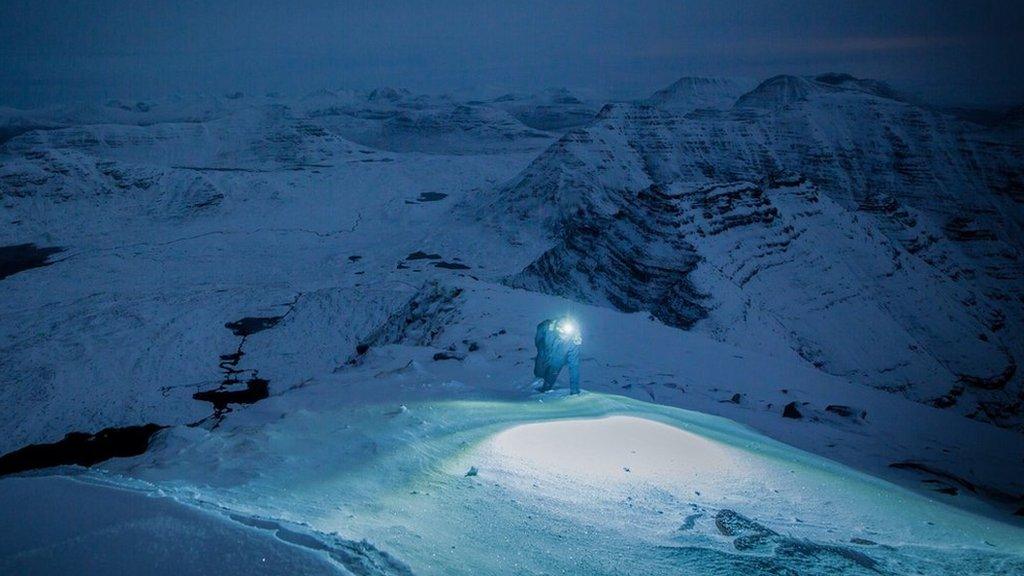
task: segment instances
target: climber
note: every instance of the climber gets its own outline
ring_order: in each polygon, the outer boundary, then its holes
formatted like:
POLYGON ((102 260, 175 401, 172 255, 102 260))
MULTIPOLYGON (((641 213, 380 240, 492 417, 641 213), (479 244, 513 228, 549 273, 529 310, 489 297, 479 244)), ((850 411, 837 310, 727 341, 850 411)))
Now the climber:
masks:
POLYGON ((541 392, 546 392, 552 389, 563 367, 568 363, 570 379, 570 394, 579 394, 579 357, 582 340, 578 325, 570 318, 566 317, 557 320, 547 319, 538 325, 535 338, 535 343, 537 350, 534 372, 535 377, 543 380, 543 384, 537 389, 541 392))

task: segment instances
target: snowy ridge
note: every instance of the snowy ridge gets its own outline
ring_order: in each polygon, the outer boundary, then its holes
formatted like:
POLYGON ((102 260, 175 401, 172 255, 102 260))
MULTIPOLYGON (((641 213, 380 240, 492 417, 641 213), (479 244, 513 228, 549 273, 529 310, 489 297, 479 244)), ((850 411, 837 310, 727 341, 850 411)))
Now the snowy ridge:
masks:
POLYGON ((719 78, 684 77, 667 87, 654 93, 646 102, 657 107, 672 111, 678 114, 683 114, 700 109, 727 109, 733 106, 737 99, 754 86, 750 81, 719 78))
POLYGON ((645 309, 666 320, 665 301, 678 308, 677 324, 687 326, 706 316, 696 327, 729 341, 775 350, 780 329, 789 348, 824 370, 1006 426, 1019 427, 1022 385, 1016 359, 1024 356, 1020 228, 1023 216, 1015 195, 1022 178, 1020 137, 989 133, 893 99, 883 85, 833 74, 815 79, 777 76, 740 98, 732 111, 678 116, 647 105, 608 105, 594 125, 567 134, 497 193, 482 215, 504 228, 527 227, 552 244, 532 243, 541 256, 510 283, 593 302, 606 302, 628 311, 645 309), (674 279, 687 296, 664 299, 664 289, 645 290, 650 277, 597 267, 609 254, 629 254, 642 264, 653 250, 675 263, 674 279), (639 201, 654 190, 690 200, 656 207, 639 201), (696 260, 707 270, 690 273, 696 260), (774 180, 798 182, 793 186, 771 184, 774 180), (737 319, 761 316, 748 324, 737 319))
MULTIPOLYGON (((380 88, 368 92, 320 91, 294 100, 274 96, 250 97, 238 94, 220 98, 195 97, 153 102, 138 102, 133 105, 111 102, 104 106, 83 105, 24 111, 0 107, 0 144, 26 133, 78 128, 79 134, 69 133, 56 137, 85 146, 95 143, 117 145, 118 141, 152 138, 158 142, 167 137, 166 132, 126 131, 119 135, 88 133, 87 127, 135 127, 169 126, 171 131, 192 127, 193 144, 175 148, 177 153, 186 153, 191 149, 204 150, 202 140, 222 138, 220 130, 257 129, 260 138, 268 137, 267 146, 277 149, 291 141, 298 146, 298 139, 338 137, 383 150, 434 153, 497 153, 536 148, 547 144, 551 136, 547 132, 527 126, 497 105, 479 102, 458 102, 443 96, 433 97, 413 95, 407 91, 391 88, 380 88)), ((521 115, 581 115, 579 103, 529 99, 516 108, 521 115)), ((261 159, 287 161, 271 155, 261 159)))

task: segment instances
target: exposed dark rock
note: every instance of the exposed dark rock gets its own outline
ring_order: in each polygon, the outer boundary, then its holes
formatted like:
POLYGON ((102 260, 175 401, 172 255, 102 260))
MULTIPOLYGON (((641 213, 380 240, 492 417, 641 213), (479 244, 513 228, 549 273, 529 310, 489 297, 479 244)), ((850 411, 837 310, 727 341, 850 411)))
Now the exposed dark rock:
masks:
POLYGON ((957 483, 966 489, 972 492, 976 492, 977 488, 973 483, 953 474, 937 469, 925 464, 911 461, 902 461, 889 464, 889 467, 896 469, 911 470, 922 472, 937 477, 957 483))
MULTIPOLYGON (((388 316, 387 320, 363 338, 362 342, 369 346, 374 346, 398 343, 420 346, 434 346, 436 338, 444 332, 445 327, 454 322, 457 309, 456 300, 463 290, 444 286, 435 281, 430 281, 423 286, 407 303, 388 316)), ((356 356, 347 361, 351 365, 356 356)))
POLYGON ((732 510, 728 509, 722 509, 716 514, 715 519, 716 526, 721 534, 727 536, 736 536, 751 533, 761 533, 769 535, 775 535, 775 532, 732 510))
POLYGON ((460 263, 454 262, 441 261, 434 264, 435 267, 439 268, 457 270, 467 270, 472 267, 460 263))
POLYGON ((253 334, 272 328, 283 319, 283 316, 275 316, 271 317, 246 317, 236 321, 226 323, 224 326, 230 330, 237 336, 247 337, 253 334))
POLYGON ((56 443, 30 445, 0 457, 0 476, 30 470, 63 465, 79 465, 89 467, 112 458, 137 456, 145 452, 148 448, 151 437, 165 426, 151 423, 145 425, 116 428, 106 428, 95 434, 72 432, 56 443))
POLYGON ((236 385, 237 381, 226 380, 219 388, 213 390, 197 392, 192 396, 196 400, 210 402, 218 412, 226 411, 229 404, 252 404, 269 397, 269 380, 253 377, 247 381, 244 389, 231 389, 230 387, 236 385))
POLYGON ((30 243, 16 245, 0 246, 0 281, 14 274, 30 269, 47 266, 51 263, 48 258, 53 254, 64 251, 63 247, 40 247, 30 243))
POLYGON ((990 377, 982 377, 964 374, 959 375, 960 380, 969 386, 986 390, 998 390, 1003 388, 1014 376, 1017 368, 1016 363, 1011 357, 1010 362, 1000 374, 990 377))
MULTIPOLYGON (((606 302, 625 312, 648 312, 666 324, 687 329, 708 314, 701 304, 705 297, 694 285, 689 275, 699 262, 699 256, 678 227, 681 217, 677 199, 665 193, 656 185, 634 193, 622 192, 609 199, 617 204, 618 210, 610 215, 607 207, 599 207, 587 196, 576 214, 557 223, 558 243, 517 274, 505 280, 510 285, 590 303, 606 302)), ((512 193, 527 193, 528 187, 512 193)))
POLYGON ((356 262, 362 259, 362 255, 352 255, 348 257, 348 260, 352 262, 356 262))
POLYGON ((442 200, 448 196, 448 194, 436 192, 423 192, 418 196, 416 200, 420 202, 433 202, 442 200))
POLYGON ((442 258, 440 254, 428 253, 421 251, 415 251, 407 256, 405 260, 419 260, 423 259, 438 260, 442 258))
POLYGON ((832 405, 830 404, 824 409, 828 412, 833 413, 839 416, 847 418, 855 418, 866 419, 867 413, 866 411, 844 405, 832 405))
POLYGON ((731 510, 723 509, 716 514, 715 519, 716 526, 721 534, 736 538, 733 542, 735 548, 742 551, 754 549, 771 543, 778 534, 764 526, 731 510))
POLYGON ((755 223, 770 224, 778 217, 778 211, 771 203, 760 187, 753 185, 728 185, 726 186, 715 186, 704 190, 704 194, 694 206, 701 209, 708 227, 701 230, 707 235, 713 236, 740 226, 748 226, 755 223))
POLYGON ((787 404, 784 408, 783 413, 783 417, 788 418, 797 419, 801 419, 803 416, 797 407, 797 403, 795 401, 787 404))
MULTIPOLYGON (((734 537, 733 545, 739 551, 756 551, 760 553, 768 553, 780 560, 809 561, 807 565, 816 565, 816 560, 825 560, 830 564, 837 562, 844 564, 851 563, 869 570, 875 570, 877 563, 874 559, 858 551, 840 546, 816 543, 808 540, 801 540, 781 535, 757 522, 728 509, 723 509, 716 514, 715 521, 719 532, 725 536, 734 537)), ((836 566, 837 573, 842 571, 841 566, 836 566)), ((788 574, 792 572, 782 572, 788 574)))
POLYGON ((944 230, 948 237, 956 241, 964 242, 982 240, 996 240, 997 237, 993 231, 976 227, 974 222, 969 218, 961 216, 957 216, 952 218, 945 223, 944 230))
POLYGON ((356 351, 357 355, 362 355, 366 353, 370 349, 370 345, 365 343, 361 343, 356 346, 356 351))
POLYGON ((825 410, 843 417, 851 417, 854 413, 854 409, 848 406, 842 405, 827 405, 825 410))
POLYGON ((433 355, 433 360, 437 361, 450 360, 464 360, 464 356, 460 354, 449 352, 443 352, 438 352, 433 355))
POLYGON ((951 388, 948 393, 944 395, 931 400, 930 404, 938 408, 945 409, 956 405, 958 399, 963 393, 965 388, 961 383, 951 388))

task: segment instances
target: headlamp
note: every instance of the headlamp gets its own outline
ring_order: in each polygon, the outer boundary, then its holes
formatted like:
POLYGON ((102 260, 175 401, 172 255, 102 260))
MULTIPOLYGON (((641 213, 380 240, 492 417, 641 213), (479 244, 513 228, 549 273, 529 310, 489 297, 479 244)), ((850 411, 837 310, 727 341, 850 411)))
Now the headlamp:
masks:
POLYGON ((579 329, 573 320, 567 318, 559 321, 557 325, 557 329, 561 338, 570 339, 578 337, 579 333, 579 329))

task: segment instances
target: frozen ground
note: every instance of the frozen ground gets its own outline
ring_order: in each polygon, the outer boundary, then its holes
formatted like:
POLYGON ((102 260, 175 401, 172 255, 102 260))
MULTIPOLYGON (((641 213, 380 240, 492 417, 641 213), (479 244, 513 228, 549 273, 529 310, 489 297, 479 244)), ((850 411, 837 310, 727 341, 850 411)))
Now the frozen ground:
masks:
MULTIPOLYGON (((530 98, 509 99, 479 111, 382 90, 364 103, 321 94, 288 108, 276 103, 216 102, 185 118, 172 115, 146 123, 59 117, 60 126, 29 129, 3 144, 1 246, 15 246, 30 264, 0 280, 0 453, 112 426, 162 424, 146 453, 84 469, 67 467, 1 480, 0 572, 60 573, 72 563, 93 561, 97 572, 177 573, 534 574, 875 574, 1012 574, 1022 571, 1024 532, 1016 512, 1024 489, 1024 447, 1020 434, 823 371, 771 337, 777 329, 755 305, 728 311, 744 318, 747 334, 725 339, 714 326, 682 331, 651 316, 510 287, 506 280, 533 262, 552 242, 531 225, 512 234, 479 217, 497 189, 521 174, 558 135, 517 124, 555 128, 577 120, 586 108, 559 93, 540 98, 544 110, 529 112, 530 98), (569 312, 584 329, 583 397, 531 391, 533 331, 539 320, 569 312)), ((770 237, 737 235, 733 241, 766 246, 770 237)), ((828 261, 800 259, 808 278, 828 261)), ((786 285, 795 307, 803 286, 786 285)), ((716 278, 698 270, 703 289, 716 278)))
POLYGON ((792 448, 723 419, 593 392, 572 399, 556 393, 512 401, 475 400, 470 385, 443 380, 432 393, 426 374, 405 372, 391 377, 399 391, 417 387, 422 395, 449 395, 460 387, 465 400, 419 401, 395 408, 388 400, 355 407, 319 385, 298 390, 287 403, 272 400, 227 420, 217 432, 183 428, 167 432, 147 456, 115 463, 72 479, 14 478, 0 481, 9 516, 3 560, 7 566, 58 574, 61 566, 131 567, 145 573, 189 573, 190 565, 161 563, 192 546, 189 558, 213 556, 208 566, 221 573, 492 574, 655 574, 678 573, 723 574, 1014 574, 1024 568, 1024 529, 940 502, 792 448), (136 540, 146 542, 139 555, 123 558, 124 548, 136 540))

